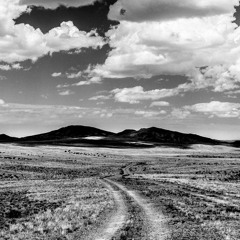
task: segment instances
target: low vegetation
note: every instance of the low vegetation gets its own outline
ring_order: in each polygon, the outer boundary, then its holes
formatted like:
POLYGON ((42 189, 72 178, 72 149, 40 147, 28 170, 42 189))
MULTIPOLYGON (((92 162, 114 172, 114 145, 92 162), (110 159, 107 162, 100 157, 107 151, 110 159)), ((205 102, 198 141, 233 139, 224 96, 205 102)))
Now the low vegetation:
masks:
POLYGON ((236 154, 234 158, 225 153, 214 157, 212 154, 206 155, 202 158, 193 155, 189 156, 167 157, 158 158, 146 164, 134 164, 130 169, 134 174, 120 180, 130 188, 140 191, 145 197, 150 198, 168 219, 168 225, 171 230, 168 240, 180 240, 184 239, 193 240, 198 240, 229 239, 234 240, 240 239, 240 198, 240 188, 239 184, 240 162, 236 154))
MULTIPOLYGON (((213 151, 209 149, 205 150, 178 149, 158 148, 149 150, 129 149, 96 149, 65 147, 48 147, 42 146, 24 147, 9 145, 7 150, 4 144, 0 146, 0 239, 72 239, 88 239, 88 234, 97 230, 114 211, 115 205, 112 195, 99 179, 105 177, 111 177, 129 189, 135 190, 144 198, 148 199, 154 206, 166 216, 167 223, 169 230, 168 240, 234 240, 240 239, 240 169, 239 152, 232 149, 217 150, 213 151)), ((132 229, 124 229, 124 236, 137 236, 132 229)), ((132 215, 137 217, 137 212, 132 215)))

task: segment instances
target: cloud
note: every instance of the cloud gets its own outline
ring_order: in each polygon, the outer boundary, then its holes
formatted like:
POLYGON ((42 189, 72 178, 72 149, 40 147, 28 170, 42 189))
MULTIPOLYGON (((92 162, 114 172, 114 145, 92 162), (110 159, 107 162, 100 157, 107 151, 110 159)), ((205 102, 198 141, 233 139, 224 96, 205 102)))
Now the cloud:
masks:
POLYGON ((11 65, 7 64, 1 64, 0 66, 0 70, 6 71, 15 70, 19 70, 23 68, 19 63, 16 63, 11 65))
POLYGON ((110 99, 111 96, 99 95, 97 96, 96 96, 89 98, 89 100, 94 101, 102 100, 106 100, 110 99))
POLYGON ((87 5, 89 5, 93 4, 96 0, 20 0, 20 5, 27 5, 40 6, 45 8, 54 9, 60 6, 61 5, 63 5, 67 7, 79 7, 87 5))
POLYGON ((78 115, 82 113, 86 109, 80 107, 74 106, 52 105, 37 105, 23 104, 5 103, 0 104, 0 123, 8 124, 12 124, 41 123, 48 125, 50 123, 62 123, 62 125, 65 121, 74 120, 78 119, 78 115))
POLYGON ((166 114, 166 111, 162 110, 163 111, 148 111, 139 110, 135 111, 135 114, 146 118, 151 118, 158 117, 160 115, 166 114))
POLYGON ((240 80, 239 68, 240 64, 240 29, 234 22, 234 6, 240 3, 236 0, 213 0, 209 1, 205 0, 192 1, 188 0, 179 1, 175 0, 152 0, 148 1, 144 0, 135 0, 131 1, 121 0, 112 5, 109 15, 110 19, 118 19, 121 24, 109 30, 106 35, 109 39, 109 44, 112 49, 109 53, 103 65, 98 64, 91 72, 91 76, 98 76, 102 78, 125 78, 130 77, 138 79, 161 75, 179 75, 186 76, 191 82, 188 87, 188 91, 192 91, 203 88, 208 88, 216 92, 220 92, 238 88, 240 80), (121 9, 127 10, 120 15, 121 9))
POLYGON ((171 117, 173 117, 175 119, 184 119, 188 117, 191 113, 189 110, 184 109, 180 109, 174 108, 171 113, 171 117))
POLYGON ((11 66, 9 65, 0 65, 0 70, 7 71, 11 70, 11 66))
POLYGON ((198 70, 194 73, 193 74, 192 83, 190 88, 197 89, 205 88, 208 87, 212 87, 213 91, 216 92, 222 92, 232 90, 239 88, 240 80, 240 60, 238 60, 236 64, 227 67, 226 65, 216 65, 211 67, 207 67, 203 69, 199 70, 198 70))
POLYGON ((44 99, 48 99, 48 96, 43 94, 41 94, 41 97, 44 99))
POLYGON ((66 91, 61 91, 60 90, 59 95, 63 96, 67 96, 75 94, 74 93, 74 92, 70 90, 64 90, 66 91))
POLYGON ((180 0, 135 0, 118 0, 114 5, 110 7, 109 18, 113 20, 124 21, 122 20, 129 21, 139 22, 148 21, 162 21, 181 18, 185 18, 198 17, 218 15, 220 14, 229 13, 233 11, 233 6, 238 4, 238 0, 180 0))
POLYGON ((240 117, 240 103, 225 102, 215 101, 211 101, 213 102, 205 103, 200 103, 190 106, 185 106, 184 108, 187 110, 194 112, 203 113, 212 117, 215 116, 222 118, 233 118, 240 117))
POLYGON ((59 77, 63 74, 60 72, 55 72, 50 75, 53 77, 59 77))
POLYGON ((136 104, 143 100, 157 100, 163 98, 174 96, 178 94, 179 93, 179 89, 178 88, 168 89, 157 89, 148 91, 144 91, 143 87, 139 86, 138 86, 131 88, 115 89, 110 92, 115 95, 114 96, 115 101, 119 102, 123 102, 132 104, 136 104))
POLYGON ((66 73, 67 78, 71 79, 80 78, 82 75, 82 71, 80 71, 76 73, 66 73))
POLYGON ((52 54, 53 52, 66 51, 73 49, 89 48, 90 47, 95 48, 103 46, 104 43, 102 38, 93 30, 88 33, 80 30, 70 21, 66 22, 62 22, 60 26, 52 29, 44 35, 41 30, 35 28, 28 24, 15 24, 14 20, 24 12, 28 11, 28 7, 25 5, 20 5, 18 0, 7 0, 1 2, 0 13, 0 61, 10 63, 18 62, 28 60, 36 61, 38 58, 48 54, 52 54))
POLYGON ((152 102, 150 105, 150 107, 158 107, 169 106, 170 105, 169 102, 161 101, 154 101, 156 102, 152 102))
POLYGON ((240 94, 240 90, 236 90, 234 91, 230 91, 225 93, 225 94, 230 95, 235 95, 240 94))
POLYGON ((101 83, 101 79, 102 80, 100 77, 96 76, 97 77, 93 77, 89 79, 78 82, 79 83, 72 84, 72 86, 82 86, 86 85, 97 84, 101 83))

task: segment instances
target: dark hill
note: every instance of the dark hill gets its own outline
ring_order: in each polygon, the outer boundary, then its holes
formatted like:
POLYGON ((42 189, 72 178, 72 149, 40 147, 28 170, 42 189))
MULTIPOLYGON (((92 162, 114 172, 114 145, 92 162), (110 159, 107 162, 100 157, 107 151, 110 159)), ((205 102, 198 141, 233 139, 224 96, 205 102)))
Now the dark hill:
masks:
POLYGON ((118 134, 119 137, 122 137, 134 140, 159 143, 181 144, 183 145, 186 144, 201 144, 199 143, 206 144, 218 144, 221 142, 216 140, 215 140, 197 135, 191 134, 186 134, 178 132, 163 129, 154 127, 150 127, 152 128, 143 128, 137 131, 131 130, 127 132, 124 131, 118 134))
MULTIPOLYGON (((137 130, 128 129, 118 133, 114 133, 106 131, 92 127, 86 126, 69 126, 62 128, 50 132, 18 139, 12 138, 5 135, 0 135, 0 142, 13 142, 37 144, 58 144, 77 145, 79 146, 84 145, 94 146, 92 145, 101 146, 125 146, 126 144, 135 146, 137 144, 141 145, 146 144, 154 146, 161 145, 171 145, 181 146, 185 147, 192 144, 226 144, 223 142, 193 134, 187 134, 163 129, 154 127, 148 128, 144 128, 137 130), (86 139, 86 137, 104 137, 104 139, 86 139)), ((236 143, 237 146, 240 143, 236 143)))
POLYGON ((235 140, 232 144, 232 146, 236 147, 240 147, 240 140, 236 141, 235 140))
POLYGON ((135 133, 137 131, 135 130, 131 129, 127 129, 123 131, 116 134, 115 135, 115 136, 120 137, 128 137, 135 133))
POLYGON ((9 135, 4 134, 0 134, 0 142, 5 143, 3 142, 8 142, 8 143, 12 142, 16 142, 18 139, 18 138, 7 136, 9 135))
POLYGON ((69 126, 67 127, 62 128, 50 132, 32 136, 21 138, 21 141, 41 141, 56 140, 65 139, 78 138, 82 138, 92 136, 107 137, 115 134, 113 134, 113 133, 95 128, 94 127, 82 126, 69 126))

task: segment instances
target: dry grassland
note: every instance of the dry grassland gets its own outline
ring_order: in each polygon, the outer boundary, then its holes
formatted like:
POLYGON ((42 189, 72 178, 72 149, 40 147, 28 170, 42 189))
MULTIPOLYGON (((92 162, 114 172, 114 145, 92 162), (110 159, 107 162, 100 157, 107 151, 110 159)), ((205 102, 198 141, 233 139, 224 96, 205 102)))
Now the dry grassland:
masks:
POLYGON ((125 202, 128 213, 124 226, 124 236, 120 235, 114 239, 126 239, 130 236, 135 239, 141 239, 141 226, 144 213, 140 206, 127 194, 127 190, 133 190, 147 201, 151 202, 152 206, 165 216, 169 233, 166 239, 171 240, 236 240, 240 238, 240 153, 237 149, 222 147, 195 146, 191 149, 171 149, 167 148, 145 149, 111 149, 37 146, 33 147, 28 147, 9 145, 0 145, 0 239, 89 239, 87 234, 99 231, 116 209, 116 203, 110 190, 99 180, 106 177, 124 186, 125 192, 118 190, 125 202), (138 212, 130 214, 135 208, 138 212), (134 216, 128 221, 128 216, 134 216), (138 225, 138 229, 133 228, 138 225))

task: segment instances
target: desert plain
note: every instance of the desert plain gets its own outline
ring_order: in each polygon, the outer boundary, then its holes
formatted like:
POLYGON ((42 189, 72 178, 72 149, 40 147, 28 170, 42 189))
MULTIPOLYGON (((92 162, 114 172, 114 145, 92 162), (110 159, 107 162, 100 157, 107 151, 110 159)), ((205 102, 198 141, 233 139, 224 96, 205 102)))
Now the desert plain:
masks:
POLYGON ((23 240, 43 239, 50 240, 122 240, 127 239, 180 240, 236 240, 240 238, 240 149, 226 146, 192 145, 186 148, 163 147, 147 148, 110 148, 63 146, 0 144, 0 239, 23 240))

